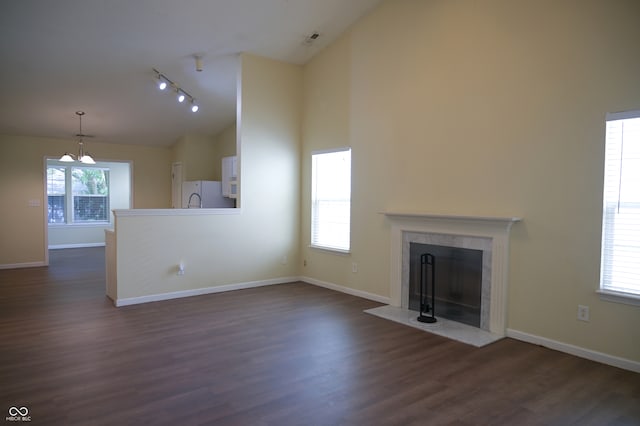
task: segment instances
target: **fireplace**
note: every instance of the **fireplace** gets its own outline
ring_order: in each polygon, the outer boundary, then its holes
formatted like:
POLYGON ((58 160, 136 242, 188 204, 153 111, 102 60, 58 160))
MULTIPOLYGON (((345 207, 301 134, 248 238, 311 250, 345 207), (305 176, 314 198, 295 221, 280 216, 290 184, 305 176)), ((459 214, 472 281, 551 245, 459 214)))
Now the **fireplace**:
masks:
POLYGON ((406 230, 402 232, 402 244, 401 307, 417 311, 419 310, 419 295, 419 270, 416 264, 417 257, 426 252, 432 254, 435 259, 435 315, 489 331, 489 322, 491 302, 491 265, 493 256, 492 239, 486 237, 410 231, 406 230))
POLYGON ((476 327, 481 328, 483 256, 483 250, 411 242, 409 246, 408 309, 419 312, 422 304, 423 310, 427 286, 433 286, 433 299, 428 309, 433 309, 433 315, 476 327), (431 281, 424 260, 424 255, 430 255, 433 272, 431 281))
MULTIPOLYGON (((367 311, 375 315, 377 309, 391 313, 389 319, 398 320, 406 317, 409 325, 479 346, 504 337, 506 330, 506 323, 509 253, 509 235, 512 225, 522 219, 515 217, 498 217, 443 215, 385 212, 385 216, 391 221, 391 250, 390 305, 367 311), (411 249, 412 245, 420 251, 425 248, 440 253, 441 257, 454 257, 443 262, 443 268, 452 268, 462 255, 475 258, 474 265, 455 273, 447 272, 447 279, 454 280, 469 275, 474 280, 473 301, 465 300, 458 305, 466 305, 469 310, 480 314, 468 321, 455 318, 455 312, 450 315, 444 311, 439 316, 439 300, 443 298, 436 296, 435 314, 439 321, 435 325, 421 324, 416 321, 417 307, 411 295, 413 291, 410 281, 413 273, 411 266, 411 249)), ((453 305, 453 310, 462 308, 453 305)))

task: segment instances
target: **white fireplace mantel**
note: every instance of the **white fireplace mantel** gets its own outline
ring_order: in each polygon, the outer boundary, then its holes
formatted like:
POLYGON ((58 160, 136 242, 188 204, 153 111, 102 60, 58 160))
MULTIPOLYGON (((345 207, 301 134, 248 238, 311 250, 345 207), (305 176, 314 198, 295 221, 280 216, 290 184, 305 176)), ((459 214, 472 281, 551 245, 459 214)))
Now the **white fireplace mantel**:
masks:
POLYGON ((478 216, 468 215, 436 214, 428 213, 392 212, 394 211, 386 211, 381 213, 383 214, 391 219, 416 220, 431 220, 438 221, 461 222, 476 222, 501 226, 507 226, 509 229, 513 223, 521 221, 523 218, 517 217, 478 216))
POLYGON ((408 232, 489 238, 491 242, 492 257, 491 264, 491 298, 489 318, 489 331, 497 335, 504 336, 506 332, 506 325, 509 253, 509 234, 513 224, 522 220, 518 217, 498 217, 420 213, 387 211, 382 213, 391 221, 391 254, 390 305, 398 307, 403 306, 402 295, 402 270, 403 234, 408 232))

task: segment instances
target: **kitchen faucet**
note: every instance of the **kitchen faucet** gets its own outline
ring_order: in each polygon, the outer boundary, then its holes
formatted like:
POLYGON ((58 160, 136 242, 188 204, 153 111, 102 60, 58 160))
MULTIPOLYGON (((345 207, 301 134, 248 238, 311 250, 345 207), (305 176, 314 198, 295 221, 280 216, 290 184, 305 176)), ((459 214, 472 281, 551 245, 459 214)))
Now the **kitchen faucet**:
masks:
POLYGON ((202 199, 200 195, 200 194, 193 192, 195 193, 190 194, 190 196, 188 202, 187 208, 190 208, 191 206, 191 200, 194 195, 198 197, 199 201, 199 208, 202 208, 202 199))

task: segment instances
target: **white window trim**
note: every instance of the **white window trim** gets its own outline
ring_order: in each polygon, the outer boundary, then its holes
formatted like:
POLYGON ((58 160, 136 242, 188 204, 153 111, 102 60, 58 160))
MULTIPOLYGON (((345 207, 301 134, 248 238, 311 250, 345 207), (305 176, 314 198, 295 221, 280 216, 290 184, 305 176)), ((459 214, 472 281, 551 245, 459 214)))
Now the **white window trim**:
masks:
MULTIPOLYGON (((342 255, 350 255, 351 253, 352 242, 351 235, 351 216, 349 222, 349 249, 343 249, 319 245, 312 242, 308 245, 309 248, 333 254, 342 255)), ((341 147, 317 150, 312 150, 310 154, 311 161, 313 162, 313 155, 324 154, 347 151, 352 151, 351 146, 343 146, 341 147)), ((313 211, 311 210, 310 220, 313 221, 313 211)), ((311 209, 313 209, 313 195, 311 198, 311 209)), ((311 223, 311 233, 313 233, 313 223, 311 223)), ((350 185, 353 183, 350 175, 350 185)), ((312 239, 313 235, 310 235, 310 239, 312 239)), ((313 176, 311 176, 311 180, 313 181, 313 176)), ((350 195, 350 204, 352 200, 350 195)), ((351 214, 351 208, 350 210, 350 216, 351 214)))
POLYGON ((600 289, 596 291, 596 292, 601 299, 606 301, 636 306, 640 306, 640 295, 637 295, 630 293, 617 292, 609 290, 600 289))
MULTIPOLYGON (((599 284, 598 290, 596 292, 600 299, 605 301, 630 305, 635 306, 640 306, 640 294, 616 291, 608 288, 603 288, 603 284, 602 275, 603 271, 602 262, 603 258, 604 242, 601 248, 601 266, 599 284)), ((631 110, 622 112, 608 113, 607 112, 605 124, 610 121, 638 118, 640 117, 640 110, 631 110)), ((604 222, 601 229, 602 237, 604 240, 604 222)), ((606 135, 605 137, 605 148, 606 146, 606 135)))
MULTIPOLYGON (((104 228, 105 225, 112 225, 111 219, 104 221, 74 221, 69 217, 65 217, 66 221, 63 223, 51 223, 45 217, 45 221, 48 227, 54 228, 77 227, 95 227, 104 228)), ((60 164, 54 160, 45 159, 45 176, 49 167, 63 167, 67 170, 72 170, 73 168, 94 169, 104 170, 110 172, 109 167, 104 167, 98 164, 94 166, 83 164, 81 165, 65 163, 60 164)), ((72 182, 71 173, 65 172, 65 207, 68 212, 73 212, 73 192, 69 197, 67 194, 67 188, 72 188, 72 182)), ((45 199, 48 204, 48 198, 46 176, 45 179, 45 199)), ((111 184, 109 181, 109 194, 111 190, 111 184)))
POLYGON ((47 222, 49 227, 52 228, 61 227, 59 228, 68 227, 76 227, 81 228, 83 227, 88 228, 95 227, 104 228, 104 225, 111 225, 111 222, 107 221, 95 221, 91 222, 83 222, 61 223, 51 223, 47 222))
POLYGON ((346 256, 351 254, 351 250, 343 250, 341 249, 322 246, 319 245, 309 244, 308 247, 315 250, 323 251, 328 252, 333 254, 344 255, 346 256))

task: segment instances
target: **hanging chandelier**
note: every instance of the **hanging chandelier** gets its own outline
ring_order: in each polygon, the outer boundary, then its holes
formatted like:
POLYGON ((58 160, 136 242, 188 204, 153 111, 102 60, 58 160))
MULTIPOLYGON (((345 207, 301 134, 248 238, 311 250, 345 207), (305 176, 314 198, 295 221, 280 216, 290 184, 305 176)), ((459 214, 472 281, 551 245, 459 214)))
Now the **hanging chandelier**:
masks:
POLYGON ((82 133, 82 117, 86 113, 82 111, 77 111, 76 114, 79 118, 79 133, 75 135, 78 137, 78 153, 77 157, 67 152, 58 160, 64 162, 71 162, 78 161, 87 164, 95 164, 95 162, 88 152, 84 152, 84 147, 83 138, 88 136, 82 133))

